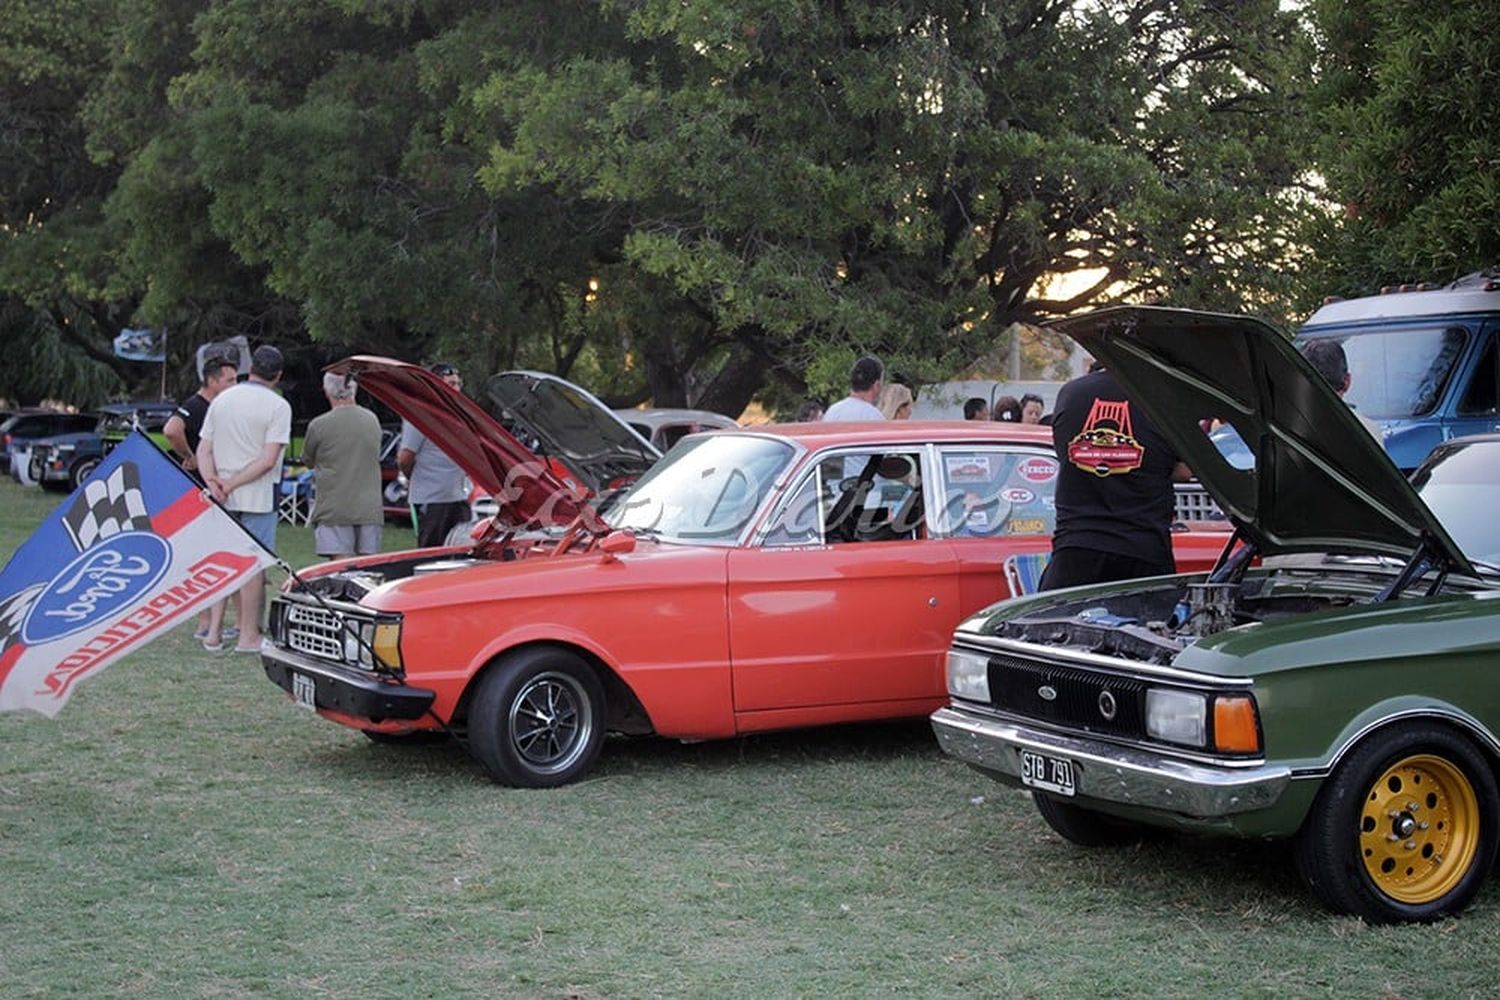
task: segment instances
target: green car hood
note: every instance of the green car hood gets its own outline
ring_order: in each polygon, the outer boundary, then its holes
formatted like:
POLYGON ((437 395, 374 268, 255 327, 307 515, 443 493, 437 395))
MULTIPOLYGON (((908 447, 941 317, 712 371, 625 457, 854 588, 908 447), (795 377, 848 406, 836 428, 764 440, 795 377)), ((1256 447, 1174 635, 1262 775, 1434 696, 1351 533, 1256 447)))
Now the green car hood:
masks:
POLYGON ((1327 383, 1275 328, 1255 318, 1152 307, 1120 307, 1055 321, 1049 326, 1068 335, 1109 368, 1137 406, 1146 412, 1234 523, 1265 555, 1299 551, 1370 551, 1406 558, 1426 538, 1429 550, 1456 571, 1473 574, 1472 566, 1371 434, 1327 383), (1255 457, 1254 470, 1233 468, 1209 439, 1199 423, 1209 417, 1231 423, 1255 457))

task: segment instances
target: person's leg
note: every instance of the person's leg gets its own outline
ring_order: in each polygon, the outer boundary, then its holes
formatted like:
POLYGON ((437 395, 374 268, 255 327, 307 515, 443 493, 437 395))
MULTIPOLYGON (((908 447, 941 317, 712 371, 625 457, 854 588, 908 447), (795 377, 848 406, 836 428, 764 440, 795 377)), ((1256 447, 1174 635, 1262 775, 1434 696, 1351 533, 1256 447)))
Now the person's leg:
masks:
POLYGON ((354 554, 361 555, 373 554, 381 551, 383 525, 377 524, 352 525, 354 540, 353 548, 354 554))
POLYGON ((1093 549, 1067 547, 1054 550, 1038 586, 1039 591, 1055 590, 1097 582, 1105 579, 1103 562, 1107 554, 1093 549))
POLYGON ((330 559, 344 558, 354 554, 357 550, 356 543, 356 527, 351 525, 341 525, 325 524, 314 527, 315 552, 320 556, 330 559))
MULTIPOLYGON (((263 590, 266 574, 258 570, 236 594, 240 634, 236 649, 240 651, 257 651, 262 641, 261 620, 264 597, 263 590)), ((236 516, 248 531, 269 551, 274 552, 277 515, 275 511, 261 513, 237 512, 236 516)))

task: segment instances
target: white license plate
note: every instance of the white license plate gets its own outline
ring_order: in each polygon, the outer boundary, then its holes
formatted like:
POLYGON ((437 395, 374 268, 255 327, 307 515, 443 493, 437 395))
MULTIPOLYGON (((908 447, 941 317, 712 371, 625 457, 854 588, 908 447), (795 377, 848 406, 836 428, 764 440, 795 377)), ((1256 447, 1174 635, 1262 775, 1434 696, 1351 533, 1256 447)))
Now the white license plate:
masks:
POLYGON ((292 671, 291 676, 293 698, 296 705, 309 710, 316 710, 316 686, 312 677, 292 671))
POLYGON ((1075 795, 1074 766, 1072 761, 1021 749, 1021 780, 1024 785, 1067 796, 1075 795))

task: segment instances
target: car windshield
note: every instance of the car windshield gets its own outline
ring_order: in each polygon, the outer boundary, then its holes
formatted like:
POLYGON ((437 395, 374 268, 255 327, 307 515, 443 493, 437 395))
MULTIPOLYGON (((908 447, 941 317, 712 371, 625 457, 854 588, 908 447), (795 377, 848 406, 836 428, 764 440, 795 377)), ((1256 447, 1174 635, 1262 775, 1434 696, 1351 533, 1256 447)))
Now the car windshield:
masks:
POLYGON ((1500 487, 1500 441, 1480 441, 1449 452, 1432 465, 1419 470, 1412 481, 1419 494, 1466 556, 1477 562, 1500 565, 1500 520, 1494 517, 1495 498, 1500 487))
POLYGON ((1467 342, 1468 332, 1463 326, 1450 326, 1363 331, 1339 338, 1346 354, 1351 380, 1345 399, 1361 414, 1372 419, 1398 419, 1422 416, 1435 408, 1467 342))
POLYGON ((796 452, 786 441, 750 435, 728 434, 686 438, 629 489, 609 510, 604 519, 613 527, 653 534, 665 540, 712 544, 732 544, 739 539, 796 452))

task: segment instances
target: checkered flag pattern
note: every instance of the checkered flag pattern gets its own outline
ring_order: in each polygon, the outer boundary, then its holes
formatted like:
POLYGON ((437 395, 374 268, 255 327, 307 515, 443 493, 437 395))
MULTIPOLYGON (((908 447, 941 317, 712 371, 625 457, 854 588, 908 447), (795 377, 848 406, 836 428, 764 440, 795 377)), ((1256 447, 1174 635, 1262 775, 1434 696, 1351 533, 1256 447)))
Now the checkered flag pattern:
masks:
POLYGON ((0 600, 0 654, 20 639, 21 627, 34 600, 45 588, 45 584, 37 584, 0 600))
POLYGON ((139 469, 133 462, 122 462, 107 478, 90 480, 83 487, 80 495, 63 517, 63 523, 79 551, 86 550, 97 542, 125 531, 150 529, 150 519, 140 487, 139 469))

